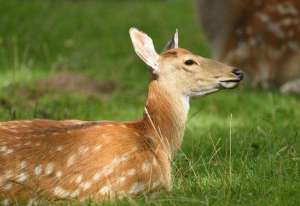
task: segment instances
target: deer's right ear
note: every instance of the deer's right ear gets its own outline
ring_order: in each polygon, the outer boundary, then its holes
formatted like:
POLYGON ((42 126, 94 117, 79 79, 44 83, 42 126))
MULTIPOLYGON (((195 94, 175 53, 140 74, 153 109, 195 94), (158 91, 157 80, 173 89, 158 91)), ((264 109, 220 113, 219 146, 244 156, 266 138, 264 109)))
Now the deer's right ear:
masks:
POLYGON ((149 66, 153 69, 153 73, 158 73, 159 69, 159 65, 158 62, 159 56, 155 50, 152 39, 146 34, 142 32, 135 28, 130 28, 129 32, 132 42, 134 49, 137 55, 149 66))

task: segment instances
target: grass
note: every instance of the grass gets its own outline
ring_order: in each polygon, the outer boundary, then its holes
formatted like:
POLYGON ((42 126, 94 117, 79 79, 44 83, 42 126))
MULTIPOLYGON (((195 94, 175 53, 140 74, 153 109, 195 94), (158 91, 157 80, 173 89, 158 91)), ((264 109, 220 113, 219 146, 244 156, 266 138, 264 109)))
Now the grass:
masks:
MULTIPOLYGON (((12 0, 8 1, 0 0, 0 72, 0 120, 41 118, 60 119, 75 119, 92 120, 109 119, 122 120, 135 119, 141 116, 146 95, 149 76, 146 68, 133 52, 127 29, 133 25, 146 31, 153 37, 159 51, 176 27, 180 30, 180 45, 204 56, 211 56, 200 30, 192 0, 187 0, 96 1, 64 0, 66 1, 34 0, 26 1, 12 0), (111 81, 118 86, 108 92, 87 94, 75 90, 67 91, 61 89, 47 90, 48 84, 40 80, 64 71, 80 73, 97 82, 111 81)), ((300 199, 300 150, 300 98, 295 96, 282 96, 276 91, 260 91, 243 86, 236 89, 193 100, 183 144, 173 163, 173 171, 174 187, 172 192, 146 196, 137 199, 103 204, 106 205, 265 205, 299 205, 300 199)), ((102 205, 91 201, 85 205, 102 205)), ((65 205, 70 203, 63 202, 58 204, 65 205)))

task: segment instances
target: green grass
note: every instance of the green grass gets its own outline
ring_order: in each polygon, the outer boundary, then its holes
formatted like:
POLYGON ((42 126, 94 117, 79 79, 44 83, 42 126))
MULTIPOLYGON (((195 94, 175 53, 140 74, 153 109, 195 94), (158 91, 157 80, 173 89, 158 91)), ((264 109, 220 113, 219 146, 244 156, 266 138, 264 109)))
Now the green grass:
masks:
MULTIPOLYGON (((149 33, 153 38, 158 49, 163 48, 164 44, 177 27, 180 32, 180 45, 204 56, 211 56, 199 27, 193 2, 189 0, 170 0, 84 1, 76 0, 54 1, 46 0, 40 1, 0 0, 0 72, 0 120, 38 118, 95 120, 106 119, 122 120, 135 119, 141 116, 146 95, 149 76, 145 66, 134 54, 128 34, 129 27, 135 26, 149 33), (98 82, 114 81, 118 88, 107 93, 91 94, 87 95, 83 92, 41 89, 40 80, 63 71, 78 72, 98 82)), ((270 205, 299 205, 300 199, 300 108, 300 98, 295 96, 281 96, 277 91, 259 91, 242 86, 238 89, 226 91, 191 101, 191 110, 182 148, 178 153, 173 164, 174 189, 169 193, 162 193, 131 200, 104 204, 108 205, 270 205)), ((92 200, 86 205, 97 205, 92 200)), ((42 85, 45 89, 49 85, 42 85)))

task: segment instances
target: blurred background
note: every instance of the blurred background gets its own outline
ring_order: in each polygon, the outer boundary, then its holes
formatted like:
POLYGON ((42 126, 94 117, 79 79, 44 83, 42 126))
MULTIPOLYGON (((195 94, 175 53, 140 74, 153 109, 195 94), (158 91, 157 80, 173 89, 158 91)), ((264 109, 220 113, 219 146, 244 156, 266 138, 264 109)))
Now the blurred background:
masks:
MULTIPOLYGON (((146 32, 153 38, 156 48, 159 52, 177 28, 179 28, 179 45, 205 57, 218 58, 211 39, 203 21, 204 10, 207 14, 219 13, 211 5, 221 1, 207 1, 207 9, 199 9, 200 1, 184 0, 91 0, 87 1, 75 0, 0 0, 0 120, 6 120, 39 118, 97 120, 105 119, 120 120, 136 119, 141 117, 147 93, 147 86, 150 76, 145 66, 134 53, 128 33, 129 28, 134 26, 146 32)), ((299 205, 300 175, 299 163, 300 137, 300 107, 299 96, 293 95, 282 96, 278 90, 262 90, 243 85, 238 89, 225 91, 192 101, 188 124, 182 149, 178 154, 173 165, 174 189, 171 193, 163 193, 157 196, 138 199, 138 204, 169 205, 299 205)), ((214 25, 213 21, 207 25, 214 25)), ((228 24, 222 22, 217 25, 228 24)))
POLYGON ((197 6, 200 20, 202 24, 203 31, 206 35, 212 49, 215 58, 232 65, 243 68, 247 75, 249 82, 254 86, 267 89, 270 88, 278 89, 282 94, 290 94, 292 93, 300 95, 300 17, 300 0, 268 0, 264 1, 258 0, 227 0, 223 1, 215 0, 197 0, 197 6))
MULTIPOLYGON (((53 115, 52 107, 64 98, 63 104, 72 104, 71 98, 80 98, 75 105, 89 104, 80 97, 100 98, 107 101, 122 89, 123 97, 128 97, 125 102, 118 97, 114 102, 120 106, 128 106, 128 110, 136 111, 135 101, 139 101, 137 105, 142 109, 149 75, 143 64, 136 56, 132 48, 128 32, 129 28, 134 26, 149 33, 154 40, 158 51, 162 49, 175 30, 179 27, 181 38, 181 45, 205 56, 210 54, 205 42, 201 38, 200 31, 192 1, 186 2, 177 0, 173 1, 86 1, 73 0, 59 1, 1 1, 0 36, 0 52, 1 86, 9 96, 9 101, 4 96, 2 109, 7 108, 17 103, 18 108, 24 107, 19 114, 17 107, 14 112, 17 118, 27 118, 33 115, 37 117, 70 118, 68 111, 70 105, 65 107, 65 111, 57 112, 53 115), (58 97, 59 93, 65 93, 70 96, 58 97), (142 96, 140 100, 136 99, 137 96, 142 96), (51 101, 50 105, 44 105, 51 101), (50 92, 54 89, 59 91, 50 92), (36 113, 32 114, 34 108, 36 113), (40 109, 45 111, 40 113, 40 109)), ((84 118, 94 118, 98 113, 102 116, 110 109, 109 105, 100 111, 101 101, 94 104, 93 100, 86 100, 92 102, 93 106, 86 105, 84 118)), ((6 115, 0 117, 6 119, 11 117, 6 115)), ((114 107, 118 112, 122 113, 118 107, 114 107)), ((82 111, 78 111, 77 115, 82 115, 82 111)), ((127 117, 129 111, 124 111, 127 117)), ((76 111, 72 108, 73 116, 76 111)))

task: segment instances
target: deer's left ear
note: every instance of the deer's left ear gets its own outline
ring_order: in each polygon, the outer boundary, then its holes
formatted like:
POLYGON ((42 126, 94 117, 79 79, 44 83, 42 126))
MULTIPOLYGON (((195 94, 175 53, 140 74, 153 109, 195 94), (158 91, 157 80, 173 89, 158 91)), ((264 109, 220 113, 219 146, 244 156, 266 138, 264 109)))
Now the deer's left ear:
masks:
POLYGON ((158 60, 159 60, 159 56, 155 50, 152 39, 146 34, 143 32, 135 28, 130 28, 129 32, 133 45, 134 49, 136 53, 146 64, 152 68, 152 72, 154 73, 158 73, 159 69, 159 65, 158 60))
POLYGON ((175 33, 170 40, 169 40, 164 49, 164 51, 167 50, 176 48, 180 47, 178 45, 179 39, 178 34, 178 30, 177 28, 175 33))

